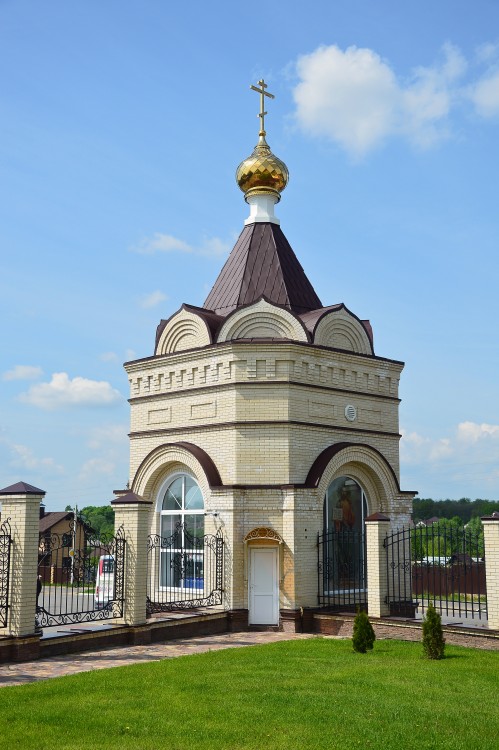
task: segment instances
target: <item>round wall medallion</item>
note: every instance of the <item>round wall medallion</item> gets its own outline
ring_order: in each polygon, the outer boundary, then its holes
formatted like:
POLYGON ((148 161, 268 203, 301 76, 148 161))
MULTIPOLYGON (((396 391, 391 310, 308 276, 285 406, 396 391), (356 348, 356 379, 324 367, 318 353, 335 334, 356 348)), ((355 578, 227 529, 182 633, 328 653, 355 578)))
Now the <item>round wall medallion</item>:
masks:
POLYGON ((347 420, 352 422, 356 420, 357 415, 357 411, 355 407, 350 404, 345 407, 345 416, 347 420))

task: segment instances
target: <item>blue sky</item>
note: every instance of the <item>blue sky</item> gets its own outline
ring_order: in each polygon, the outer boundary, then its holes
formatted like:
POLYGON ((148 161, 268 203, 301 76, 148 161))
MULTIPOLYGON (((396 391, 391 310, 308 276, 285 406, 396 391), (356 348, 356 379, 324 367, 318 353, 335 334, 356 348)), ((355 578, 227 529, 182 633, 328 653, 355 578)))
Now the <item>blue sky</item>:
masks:
POLYGON ((290 168, 290 182, 276 211, 284 231, 324 304, 343 302, 356 314, 373 322, 376 354, 407 362, 401 379, 402 488, 419 490, 421 496, 499 498, 498 308, 499 4, 482 0, 467 2, 274 2, 266 6, 237 2, 79 1, 0 0, 0 297, 1 315, 0 392, 0 487, 22 479, 47 491, 47 509, 107 503, 128 478, 128 385, 122 362, 152 354, 156 324, 186 302, 201 306, 249 212, 234 179, 235 168, 256 143, 258 98, 248 87, 263 76, 277 99, 268 104, 267 130, 270 147, 290 168))

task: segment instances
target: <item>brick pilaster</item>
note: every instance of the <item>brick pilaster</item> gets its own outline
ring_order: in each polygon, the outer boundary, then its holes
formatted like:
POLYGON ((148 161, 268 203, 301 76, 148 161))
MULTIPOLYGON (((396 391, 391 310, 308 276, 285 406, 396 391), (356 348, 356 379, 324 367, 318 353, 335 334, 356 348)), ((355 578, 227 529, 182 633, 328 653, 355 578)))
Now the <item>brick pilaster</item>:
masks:
POLYGON ((491 516, 482 518, 484 533, 485 560, 488 618, 488 625, 490 629, 495 629, 499 630, 499 514, 495 513, 491 516))
POLYGON ((387 576, 386 553, 383 543, 390 528, 390 519, 382 513, 376 513, 366 518, 367 580, 367 586, 368 614, 373 617, 381 617, 389 614, 389 607, 385 600, 388 592, 387 587, 387 576))
POLYGON ((9 614, 7 626, 4 630, 5 634, 20 638, 34 634, 35 629, 36 597, 38 566, 39 524, 40 504, 45 495, 44 491, 22 482, 0 490, 0 497, 2 504, 2 521, 9 519, 12 536, 12 543, 10 563, 9 600, 9 614))
POLYGON ((146 620, 147 574, 147 542, 150 521, 149 514, 153 501, 146 500, 134 493, 130 492, 112 501, 112 505, 115 512, 115 530, 123 525, 126 539, 125 562, 125 596, 123 621, 126 625, 137 626, 144 624, 146 620))

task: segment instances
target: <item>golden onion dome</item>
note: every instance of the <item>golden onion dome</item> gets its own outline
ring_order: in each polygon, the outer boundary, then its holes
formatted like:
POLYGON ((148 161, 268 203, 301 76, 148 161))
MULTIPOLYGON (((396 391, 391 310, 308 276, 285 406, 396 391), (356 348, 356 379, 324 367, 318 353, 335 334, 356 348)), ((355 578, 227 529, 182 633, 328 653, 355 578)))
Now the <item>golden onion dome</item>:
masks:
POLYGON ((265 135, 261 131, 258 143, 250 156, 243 160, 236 170, 236 180, 239 187, 245 194, 245 201, 252 195, 268 194, 276 196, 278 202, 280 199, 280 194, 285 188, 289 180, 289 174, 286 164, 273 154, 265 139, 265 135))

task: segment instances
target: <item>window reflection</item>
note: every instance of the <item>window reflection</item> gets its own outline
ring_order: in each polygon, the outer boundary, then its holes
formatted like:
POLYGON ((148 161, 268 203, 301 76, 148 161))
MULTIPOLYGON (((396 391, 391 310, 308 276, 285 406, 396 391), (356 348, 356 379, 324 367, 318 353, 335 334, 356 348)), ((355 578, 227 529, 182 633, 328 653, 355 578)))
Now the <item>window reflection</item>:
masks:
POLYGON ((160 583, 161 587, 180 589, 204 589, 204 503, 201 491, 194 479, 188 475, 183 474, 173 479, 166 489, 161 506, 161 538, 160 583))

